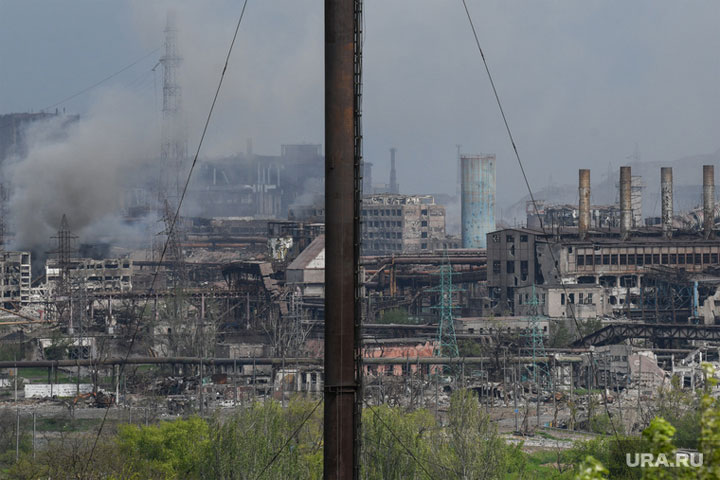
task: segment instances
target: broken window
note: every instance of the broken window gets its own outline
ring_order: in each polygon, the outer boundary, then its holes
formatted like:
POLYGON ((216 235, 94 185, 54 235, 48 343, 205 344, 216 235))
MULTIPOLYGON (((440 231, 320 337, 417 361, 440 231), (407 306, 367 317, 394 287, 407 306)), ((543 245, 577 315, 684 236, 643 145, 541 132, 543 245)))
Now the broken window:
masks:
POLYGON ((507 234, 506 237, 506 242, 509 243, 514 243, 514 235, 510 234, 507 234))
POLYGON ((500 274, 501 272, 500 261, 493 261, 493 273, 496 274, 500 274))
POLYGON ((526 243, 528 240, 528 235, 520 235, 520 242, 522 243, 526 243))
POLYGON ((514 273, 515 271, 515 262, 513 261, 507 261, 506 270, 507 273, 514 273))
POLYGON ((561 293, 561 305, 565 305, 566 300, 565 298, 565 294, 563 293, 561 293))
POLYGON ((585 258, 584 255, 578 255, 577 258, 577 265, 580 266, 584 266, 585 262, 585 258))

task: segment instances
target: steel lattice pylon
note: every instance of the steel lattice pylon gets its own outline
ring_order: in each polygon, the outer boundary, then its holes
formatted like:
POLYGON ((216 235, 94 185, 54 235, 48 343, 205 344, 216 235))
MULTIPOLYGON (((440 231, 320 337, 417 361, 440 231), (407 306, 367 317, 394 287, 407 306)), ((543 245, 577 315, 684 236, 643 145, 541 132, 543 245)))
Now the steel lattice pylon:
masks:
POLYGON ((454 293, 461 290, 452 284, 452 276, 453 270, 445 250, 443 263, 440 268, 440 285, 429 290, 440 293, 440 299, 439 303, 431 308, 439 310, 439 320, 437 340, 435 351, 435 356, 458 357, 459 353, 454 323, 453 310, 458 307, 454 305, 453 300, 454 293))
POLYGON ((530 372, 533 376, 533 381, 538 388, 542 384, 552 386, 553 380, 548 367, 546 363, 538 363, 537 358, 546 356, 543 339, 543 333, 540 324, 539 306, 541 305, 536 294, 535 285, 533 285, 531 298, 528 303, 530 307, 530 323, 528 331, 528 343, 527 347, 532 356, 532 371, 530 372))

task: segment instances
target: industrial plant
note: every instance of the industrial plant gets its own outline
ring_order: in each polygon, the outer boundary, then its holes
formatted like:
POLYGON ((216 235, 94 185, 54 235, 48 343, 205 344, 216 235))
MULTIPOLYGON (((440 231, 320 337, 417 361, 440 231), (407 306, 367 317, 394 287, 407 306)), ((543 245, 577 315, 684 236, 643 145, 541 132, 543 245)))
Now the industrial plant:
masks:
MULTIPOLYGON (((720 213, 714 164, 683 167, 669 163, 641 176, 639 163, 625 159, 606 173, 611 192, 596 201, 591 175, 605 175, 605 169, 577 168, 576 203, 532 191, 540 180, 518 175, 511 180, 503 178, 513 157, 445 147, 437 160, 455 180, 450 191, 413 191, 403 173, 419 167, 400 143, 383 145, 382 154, 361 153, 357 15, 355 11, 353 44, 326 49, 328 70, 335 55, 354 51, 355 71, 327 70, 325 142, 290 142, 258 149, 249 138, 241 151, 226 155, 200 150, 211 121, 209 115, 196 150, 182 93, 183 58, 174 14, 168 14, 153 73, 161 79, 157 130, 145 125, 153 155, 103 164, 97 186, 81 175, 93 162, 66 177, 52 169, 53 146, 62 145, 95 120, 57 108, 42 112, 2 113, 0 126, 0 410, 11 413, 20 433, 21 418, 86 420, 101 430, 107 421, 147 425, 179 418, 225 418, 234 412, 275 401, 284 408, 299 398, 324 403, 325 417, 338 419, 325 443, 355 448, 360 411, 384 406, 430 412, 439 424, 448 426, 457 392, 469 391, 506 441, 541 449, 602 436, 613 430, 639 436, 657 413, 657 396, 720 392, 707 364, 720 371, 720 213), (23 178, 42 174, 63 177, 62 195, 31 188, 23 178), (503 215, 501 201, 511 196, 527 216, 513 222, 503 215), (673 176, 682 167, 684 178, 681 203, 673 176), (513 183, 516 192, 498 191, 498 185, 513 183), (338 86, 355 74, 352 89, 338 86), (653 204, 660 205, 659 215, 646 215, 653 204)), ((72 148, 62 147, 59 154, 81 158, 72 148)), ((71 438, 70 429, 52 438, 71 438)))

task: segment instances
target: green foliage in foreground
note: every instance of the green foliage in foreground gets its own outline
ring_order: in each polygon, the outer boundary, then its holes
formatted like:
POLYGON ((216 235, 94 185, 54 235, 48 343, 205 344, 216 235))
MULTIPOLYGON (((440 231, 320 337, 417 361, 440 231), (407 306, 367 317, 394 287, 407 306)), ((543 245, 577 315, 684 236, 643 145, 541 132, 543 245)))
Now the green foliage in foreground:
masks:
MULTIPOLYGON (((705 391, 700 401, 700 433, 698 441, 698 449, 703 455, 701 466, 664 466, 658 459, 662 458, 673 464, 677 447, 675 440, 676 428, 669 422, 661 417, 656 417, 642 433, 642 438, 645 443, 644 448, 633 451, 652 453, 656 466, 633 470, 634 477, 646 480, 660 480, 671 479, 684 480, 699 479, 703 480, 720 479, 720 399, 711 397, 710 392, 718 383, 712 365, 705 363, 703 367, 705 378, 705 391)), ((595 459, 592 455, 588 455, 576 479, 585 480, 602 480, 608 478, 634 478, 614 475, 605 468, 602 462, 595 459)), ((628 454, 634 450, 626 449, 628 454)))
MULTIPOLYGON (((14 464, 14 439, 11 422, 7 422, 8 440, 0 444, 6 453, 13 448, 8 470, 0 470, 0 478, 26 480, 43 478, 62 479, 298 479, 318 479, 322 477, 322 403, 297 397, 285 409, 278 402, 268 401, 237 409, 229 418, 202 419, 197 417, 160 422, 149 426, 121 425, 116 431, 104 433, 95 444, 96 432, 59 431, 60 440, 51 442, 33 457, 26 439, 21 451, 20 461, 14 464)), ((510 445, 500 435, 472 392, 458 390, 452 394, 447 423, 441 423, 427 410, 406 411, 402 408, 385 406, 366 408, 363 412, 362 449, 360 453, 361 480, 398 479, 424 480, 431 479, 507 479, 545 478, 559 480, 635 479, 690 478, 720 478, 720 404, 706 395, 702 401, 700 446, 705 455, 703 469, 642 469, 628 467, 624 455, 629 452, 669 453, 674 451, 675 428, 660 418, 654 420, 641 437, 601 437, 578 443, 569 451, 550 450, 525 454, 519 445, 510 445)))

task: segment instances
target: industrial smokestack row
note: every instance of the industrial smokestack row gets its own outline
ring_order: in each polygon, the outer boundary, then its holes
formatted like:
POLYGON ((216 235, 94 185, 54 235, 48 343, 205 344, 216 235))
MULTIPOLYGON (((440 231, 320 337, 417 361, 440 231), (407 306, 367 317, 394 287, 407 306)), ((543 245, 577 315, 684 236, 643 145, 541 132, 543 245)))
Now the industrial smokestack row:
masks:
POLYGON ((463 248, 487 248, 487 234, 495 230, 495 195, 496 183, 495 178, 496 162, 495 155, 472 156, 464 154, 461 158, 461 223, 463 248))
POLYGON ((661 211, 662 229, 664 237, 669 239, 672 237, 673 207, 673 173, 671 167, 661 167, 661 211))
POLYGON ((710 238, 715 224, 715 168, 711 165, 703 165, 703 233, 705 234, 705 238, 710 238))
POLYGON ((633 219, 631 192, 632 192, 632 185, 631 166, 622 166, 620 169, 620 199, 621 221, 620 230, 621 228, 621 238, 626 241, 629 237, 633 219))
POLYGON ((590 208, 591 194, 590 169, 579 169, 579 211, 578 232, 581 239, 587 238, 590 222, 590 208))

